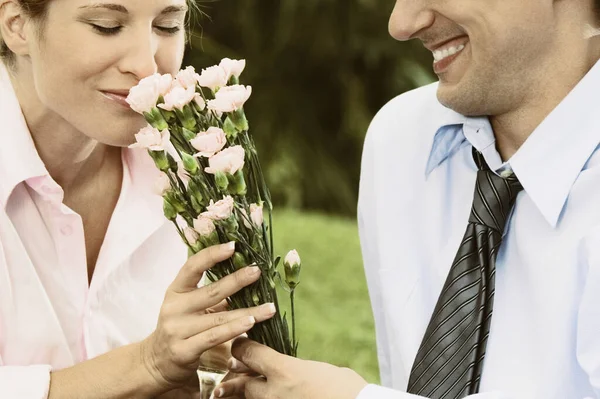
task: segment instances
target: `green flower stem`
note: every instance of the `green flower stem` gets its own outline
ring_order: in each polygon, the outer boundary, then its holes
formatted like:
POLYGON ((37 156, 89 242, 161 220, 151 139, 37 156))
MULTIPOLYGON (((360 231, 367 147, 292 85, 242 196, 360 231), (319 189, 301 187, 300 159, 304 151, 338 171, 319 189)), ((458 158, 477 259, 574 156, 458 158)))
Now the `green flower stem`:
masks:
POLYGON ((296 330, 295 309, 295 301, 294 303, 295 295, 295 291, 293 288, 290 292, 291 316, 292 314, 292 345, 295 346, 297 341, 296 340, 296 330))

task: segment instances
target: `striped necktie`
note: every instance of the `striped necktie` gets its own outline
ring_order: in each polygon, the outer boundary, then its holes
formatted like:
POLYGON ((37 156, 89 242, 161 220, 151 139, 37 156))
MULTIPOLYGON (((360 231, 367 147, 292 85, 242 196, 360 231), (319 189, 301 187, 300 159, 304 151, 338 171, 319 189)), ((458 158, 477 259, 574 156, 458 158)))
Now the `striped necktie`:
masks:
POLYGON ((458 399, 478 392, 491 322, 495 285, 495 263, 505 227, 518 193, 523 189, 515 175, 503 178, 490 171, 481 153, 473 149, 473 156, 478 167, 474 199, 467 229, 434 310, 411 371, 407 392, 434 399, 458 399))

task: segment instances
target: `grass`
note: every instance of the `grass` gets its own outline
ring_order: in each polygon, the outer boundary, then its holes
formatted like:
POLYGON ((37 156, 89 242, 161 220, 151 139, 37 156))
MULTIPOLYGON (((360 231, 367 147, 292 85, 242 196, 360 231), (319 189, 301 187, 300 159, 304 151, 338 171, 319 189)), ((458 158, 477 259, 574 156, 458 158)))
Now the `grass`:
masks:
MULTIPOLYGON (((356 220, 288 210, 278 210, 273 216, 276 253, 284 257, 288 250, 297 249, 302 259, 302 267, 301 282, 296 292, 297 334, 299 341, 299 357, 307 359, 323 361, 355 370, 371 383, 379 382, 373 320, 362 263, 356 220)), ((280 298, 286 305, 289 301, 289 295, 281 291, 280 298)))

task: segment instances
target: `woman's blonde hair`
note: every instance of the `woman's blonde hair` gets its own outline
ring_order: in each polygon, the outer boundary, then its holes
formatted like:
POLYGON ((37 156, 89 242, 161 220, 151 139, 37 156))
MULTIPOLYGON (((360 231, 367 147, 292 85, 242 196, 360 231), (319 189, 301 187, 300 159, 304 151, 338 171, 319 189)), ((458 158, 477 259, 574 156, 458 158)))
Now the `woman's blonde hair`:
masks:
MULTIPOLYGON (((43 30, 43 25, 45 21, 49 3, 54 0, 16 0, 27 16, 38 23, 38 30, 41 34, 43 30)), ((15 55, 8 47, 0 34, 0 61, 2 61, 9 67, 13 66, 15 61, 15 55)), ((199 4, 200 0, 187 0, 190 8, 189 16, 193 15, 195 11, 199 11, 199 4)))

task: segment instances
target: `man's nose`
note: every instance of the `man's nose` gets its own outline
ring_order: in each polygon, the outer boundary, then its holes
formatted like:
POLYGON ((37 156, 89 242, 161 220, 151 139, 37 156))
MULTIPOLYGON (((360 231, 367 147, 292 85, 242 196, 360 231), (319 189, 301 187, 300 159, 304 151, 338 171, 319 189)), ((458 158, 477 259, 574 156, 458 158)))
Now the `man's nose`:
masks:
POLYGON ((389 32, 391 36, 398 40, 403 41, 409 40, 415 37, 418 32, 431 26, 435 19, 434 13, 429 7, 430 0, 397 0, 389 21, 389 32))

